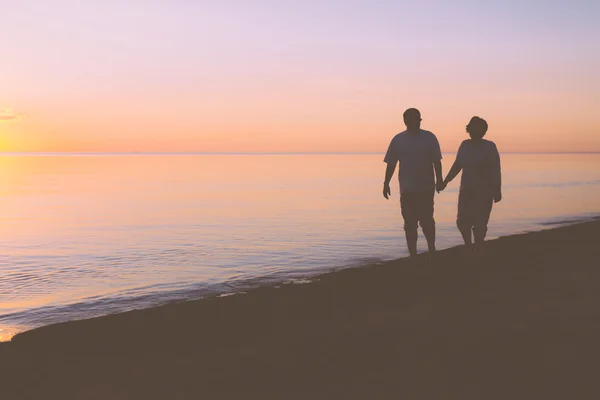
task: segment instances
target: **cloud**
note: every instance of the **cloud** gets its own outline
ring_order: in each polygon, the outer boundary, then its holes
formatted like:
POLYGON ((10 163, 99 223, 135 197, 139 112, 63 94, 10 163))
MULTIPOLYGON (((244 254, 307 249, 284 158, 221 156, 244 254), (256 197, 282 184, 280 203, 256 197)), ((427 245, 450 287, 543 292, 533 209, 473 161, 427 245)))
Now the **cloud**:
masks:
POLYGON ((8 121, 21 119, 22 115, 15 112, 14 111, 9 109, 4 109, 6 110, 0 110, 0 121, 8 121))

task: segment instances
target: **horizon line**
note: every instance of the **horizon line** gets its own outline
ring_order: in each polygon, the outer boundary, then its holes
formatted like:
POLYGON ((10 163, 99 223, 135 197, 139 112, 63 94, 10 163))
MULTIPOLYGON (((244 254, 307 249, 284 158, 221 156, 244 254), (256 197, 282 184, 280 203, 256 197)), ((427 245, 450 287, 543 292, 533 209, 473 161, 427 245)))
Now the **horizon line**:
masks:
MULTIPOLYGON (((372 152, 304 152, 288 152, 284 151, 280 152, 211 152, 207 151, 189 152, 182 151, 168 152, 120 151, 100 151, 96 152, 92 151, 87 152, 85 151, 7 151, 0 152, 0 156, 13 155, 371 155, 384 154, 386 151, 372 152)), ((506 152, 501 152, 501 154, 600 154, 600 151, 508 151, 506 152)), ((457 152, 451 152, 443 151, 442 154, 453 154, 457 152)))

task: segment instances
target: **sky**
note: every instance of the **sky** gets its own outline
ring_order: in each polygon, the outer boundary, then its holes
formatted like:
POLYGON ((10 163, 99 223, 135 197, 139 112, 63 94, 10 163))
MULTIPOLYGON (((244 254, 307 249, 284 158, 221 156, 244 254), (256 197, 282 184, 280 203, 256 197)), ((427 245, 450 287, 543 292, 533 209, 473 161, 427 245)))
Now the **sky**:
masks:
POLYGON ((212 0, 112 0, 98 1, 76 0, 0 0, 2 19, 0 27, 0 151, 148 152, 384 152, 392 136, 403 129, 402 112, 412 106, 422 111, 423 127, 436 133, 443 151, 454 152, 465 136, 465 125, 474 114, 489 121, 488 137, 506 152, 600 151, 600 2, 595 0, 536 1, 362 0, 212 0))

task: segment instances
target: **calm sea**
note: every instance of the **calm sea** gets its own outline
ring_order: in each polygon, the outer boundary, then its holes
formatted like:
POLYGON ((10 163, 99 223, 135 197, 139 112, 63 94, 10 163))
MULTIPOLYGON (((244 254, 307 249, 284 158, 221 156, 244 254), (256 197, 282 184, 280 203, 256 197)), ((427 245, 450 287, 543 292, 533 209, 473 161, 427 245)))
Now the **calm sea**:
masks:
MULTIPOLYGON (((90 317, 221 292, 226 293, 269 282, 287 282, 335 269, 359 266, 406 255, 399 205, 398 184, 394 179, 393 196, 388 202, 380 195, 384 172, 383 155, 4 155, 0 156, 0 339, 6 340, 16 332, 51 323, 90 317)), ((503 154, 504 200, 493 209, 489 237, 547 228, 552 224, 600 215, 600 154, 503 154)), ((455 225, 458 179, 435 199, 439 249, 457 245, 462 241, 455 225)), ((447 171, 455 155, 446 153, 444 167, 447 171)))

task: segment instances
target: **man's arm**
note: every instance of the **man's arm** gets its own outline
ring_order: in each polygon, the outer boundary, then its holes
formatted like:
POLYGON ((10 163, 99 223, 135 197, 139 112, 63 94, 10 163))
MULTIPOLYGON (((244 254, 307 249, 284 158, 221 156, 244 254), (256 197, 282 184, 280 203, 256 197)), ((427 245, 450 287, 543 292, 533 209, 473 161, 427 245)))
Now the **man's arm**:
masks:
POLYGON ((396 166, 396 162, 388 162, 387 165, 385 175, 384 186, 383 191, 383 195, 387 200, 391 194, 390 186, 389 186, 392 178, 394 174, 396 166))
POLYGON ((442 159, 441 148, 438 141, 436 136, 432 134, 433 141, 432 142, 432 147, 431 154, 436 177, 436 189, 438 193, 444 189, 443 182, 441 159, 442 159))
POLYGON ((383 195, 387 200, 391 194, 390 186, 389 185, 395 171, 396 165, 399 161, 397 150, 397 145, 396 138, 393 138, 389 146, 383 161, 387 164, 385 175, 385 178, 383 188, 383 195))
POLYGON ((434 162, 433 161, 436 178, 436 188, 438 192, 438 193, 442 190, 444 189, 443 184, 443 180, 442 169, 441 160, 436 160, 434 162))

